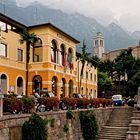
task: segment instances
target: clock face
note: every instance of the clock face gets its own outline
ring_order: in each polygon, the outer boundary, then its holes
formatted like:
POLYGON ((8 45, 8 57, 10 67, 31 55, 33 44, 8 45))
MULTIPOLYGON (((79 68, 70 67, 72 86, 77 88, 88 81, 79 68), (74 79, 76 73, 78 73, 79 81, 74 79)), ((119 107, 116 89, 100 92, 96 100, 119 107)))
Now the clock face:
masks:
POLYGON ((12 84, 10 87, 10 91, 14 92, 12 91, 14 91, 14 86, 12 84))

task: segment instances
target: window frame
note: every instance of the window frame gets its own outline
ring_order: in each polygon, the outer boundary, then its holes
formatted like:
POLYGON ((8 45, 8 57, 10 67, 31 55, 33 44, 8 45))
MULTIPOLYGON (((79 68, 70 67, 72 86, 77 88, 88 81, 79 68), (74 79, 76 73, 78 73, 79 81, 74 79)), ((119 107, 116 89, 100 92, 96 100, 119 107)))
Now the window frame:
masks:
MULTIPOLYGON (((2 44, 4 47, 4 53, 1 54, 1 48, 0 51, 0 56, 7 57, 7 44, 6 43, 2 43, 1 41, 0 46, 0 48, 2 44)), ((2 49, 2 51, 3 51, 3 50, 2 49)))
POLYGON ((17 54, 17 61, 23 62, 23 50, 19 48, 18 47, 17 54), (19 56, 20 53, 20 58, 19 56))

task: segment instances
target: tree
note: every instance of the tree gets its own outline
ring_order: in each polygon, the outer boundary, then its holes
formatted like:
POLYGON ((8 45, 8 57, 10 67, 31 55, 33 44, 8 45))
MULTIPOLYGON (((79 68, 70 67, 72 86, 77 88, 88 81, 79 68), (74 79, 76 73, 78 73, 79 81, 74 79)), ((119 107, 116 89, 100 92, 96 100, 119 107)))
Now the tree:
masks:
POLYGON ((112 78, 113 80, 114 76, 114 70, 115 72, 114 65, 114 61, 112 61, 108 59, 105 61, 100 61, 99 70, 103 72, 106 72, 108 76, 112 78))
POLYGON ((87 60, 88 62, 90 53, 87 52, 87 48, 85 43, 84 42, 83 40, 82 52, 80 56, 80 60, 82 64, 80 75, 80 85, 78 89, 79 94, 81 91, 81 84, 83 75, 84 67, 86 62, 87 60))
MULTIPOLYGON (((111 88, 113 83, 112 82, 111 78, 105 73, 103 72, 99 72, 98 70, 98 93, 100 93, 104 92, 105 94, 106 90, 107 90, 111 88)), ((99 95, 100 97, 100 94, 99 95)))
POLYGON ((91 56, 91 58, 89 58, 89 60, 91 63, 95 68, 100 66, 100 64, 101 60, 97 57, 99 56, 91 56))
POLYGON ((123 89, 125 89, 125 91, 124 91, 125 93, 122 93, 126 96, 128 96, 129 92, 128 81, 130 80, 134 73, 133 74, 134 70, 134 66, 136 61, 132 54, 132 49, 127 49, 129 50, 125 50, 121 52, 119 56, 115 59, 115 71, 117 79, 119 83, 118 82, 118 86, 120 90, 119 93, 120 91, 122 92, 121 88, 123 84, 123 89))
POLYGON ((30 47, 33 46, 34 46, 34 44, 37 40, 37 36, 33 33, 29 33, 25 28, 21 34, 21 37, 20 42, 22 43, 26 42, 26 96, 28 96, 28 66, 30 58, 30 47))
POLYGON ((128 85, 129 89, 131 92, 129 92, 129 96, 135 96, 133 95, 137 94, 137 90, 140 85, 140 69, 138 72, 134 74, 132 78, 128 81, 128 85))
POLYGON ((128 50, 122 51, 119 56, 115 59, 115 67, 116 73, 118 77, 118 81, 119 79, 120 81, 122 76, 124 79, 125 80, 126 80, 125 77, 126 77, 125 75, 127 75, 127 79, 128 82, 130 78, 131 78, 133 69, 135 63, 135 59, 132 55, 132 49, 130 49, 128 50))

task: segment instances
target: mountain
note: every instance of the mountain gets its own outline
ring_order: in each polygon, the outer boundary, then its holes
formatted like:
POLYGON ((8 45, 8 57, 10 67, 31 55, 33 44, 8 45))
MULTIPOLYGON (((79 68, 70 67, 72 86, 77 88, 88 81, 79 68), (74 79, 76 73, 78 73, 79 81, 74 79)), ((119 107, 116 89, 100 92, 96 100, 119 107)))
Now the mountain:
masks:
POLYGON ((132 33, 132 36, 135 40, 136 39, 140 41, 140 31, 136 31, 132 33))
MULTIPOLYGON (((129 46, 138 44, 138 38, 134 36, 129 35, 125 30, 116 24, 114 23, 111 24, 107 27, 102 26, 101 24, 96 21, 96 19, 87 17, 82 15, 78 13, 73 14, 69 14, 65 13, 60 10, 51 9, 45 6, 44 6, 38 2, 33 3, 27 7, 19 7, 15 4, 10 5, 7 1, 7 4, 5 4, 5 9, 1 4, 0 9, 0 11, 5 13, 12 18, 26 25, 32 25, 46 23, 50 22, 56 26, 77 39, 82 42, 84 40, 85 40, 88 47, 88 52, 93 52, 93 39, 97 32, 102 32, 104 36, 105 40, 105 50, 109 51, 120 48, 125 48, 129 46)), ((76 51, 80 52, 80 48, 83 44, 79 44, 76 51)))
POLYGON ((109 33, 110 31, 111 36, 110 41, 111 39, 110 43, 110 47, 111 45, 114 51, 115 48, 127 48, 129 46, 133 46, 137 44, 138 44, 138 40, 137 39, 132 37, 132 35, 129 35, 126 31, 116 24, 114 23, 110 23, 112 24, 109 24, 108 28, 107 26, 109 33))

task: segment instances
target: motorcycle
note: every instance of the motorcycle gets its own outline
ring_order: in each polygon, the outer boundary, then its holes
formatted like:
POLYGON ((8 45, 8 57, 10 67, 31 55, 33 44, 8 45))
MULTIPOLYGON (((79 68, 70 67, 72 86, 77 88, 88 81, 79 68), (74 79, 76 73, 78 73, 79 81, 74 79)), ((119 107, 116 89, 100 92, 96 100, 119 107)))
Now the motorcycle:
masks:
POLYGON ((59 106, 60 109, 63 110, 67 110, 68 108, 65 103, 65 102, 61 100, 59 106))

